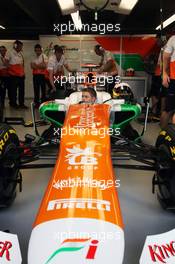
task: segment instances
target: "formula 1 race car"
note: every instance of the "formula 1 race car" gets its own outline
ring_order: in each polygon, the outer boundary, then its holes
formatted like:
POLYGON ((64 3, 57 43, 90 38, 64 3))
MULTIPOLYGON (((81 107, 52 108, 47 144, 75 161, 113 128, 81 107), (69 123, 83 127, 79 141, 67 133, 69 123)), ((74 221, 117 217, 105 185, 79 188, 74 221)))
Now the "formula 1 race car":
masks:
MULTIPOLYGON (((8 207, 15 198, 17 184, 22 190, 22 178, 20 170, 50 167, 55 167, 36 220, 29 245, 28 264, 51 263, 58 253, 65 250, 63 248, 57 249, 53 244, 55 230, 59 231, 71 226, 77 231, 87 230, 91 233, 100 227, 99 223, 103 223, 104 230, 117 231, 120 238, 117 243, 119 249, 116 254, 116 241, 108 245, 118 263, 122 263, 123 255, 123 226, 119 203, 115 188, 111 183, 114 178, 112 165, 121 168, 156 171, 153 178, 153 191, 158 186, 157 194, 162 206, 167 209, 174 210, 175 206, 175 172, 175 135, 175 129, 173 125, 169 126, 166 130, 161 131, 154 147, 138 141, 138 137, 133 141, 123 134, 124 128, 140 115, 141 107, 137 104, 127 102, 123 99, 112 99, 108 93, 104 92, 97 93, 97 104, 81 104, 82 92, 75 92, 65 99, 46 102, 41 105, 39 110, 42 118, 50 122, 51 126, 40 136, 35 126, 37 138, 26 134, 25 141, 20 141, 14 129, 4 123, 0 127, 0 201, 1 207, 8 207), (69 178, 76 180, 77 175, 81 182, 87 176, 99 183, 102 177, 111 184, 102 190, 98 184, 94 187, 84 183, 71 189, 67 187, 61 192, 60 181, 64 182, 69 178), (118 164, 118 161, 131 159, 143 165, 118 164), (35 163, 36 160, 51 159, 56 160, 55 165, 48 163, 35 163), (36 253, 35 248, 40 243, 40 248, 36 253), (60 153, 56 159, 58 148, 60 153), (47 241, 42 239, 47 236, 47 241)), ((87 261, 95 258, 95 254, 99 241, 88 238, 79 240, 69 238, 59 243, 81 243, 79 250, 84 247, 84 243, 89 243, 89 250, 84 253, 87 261)), ((110 256, 101 249, 101 256, 93 263, 106 263, 110 256)), ((75 256, 76 263, 82 263, 82 259, 78 260, 75 256)), ((67 263, 64 258, 60 256, 62 262, 67 263)), ((33 115, 35 122, 34 110, 33 115)))
MULTIPOLYGON (((148 170, 155 170, 156 172, 153 178, 153 192, 155 186, 158 185, 158 198, 164 208, 174 208, 175 204, 174 177, 175 143, 175 130, 174 125, 169 125, 166 130, 161 131, 157 139, 155 146, 149 146, 138 141, 141 137, 136 130, 132 128, 130 122, 139 116, 141 112, 141 108, 139 104, 132 103, 133 95, 130 90, 125 92, 123 97, 118 88, 115 93, 117 99, 112 99, 108 93, 104 92, 97 92, 98 103, 103 103, 111 106, 111 115, 110 126, 114 133, 111 132, 111 150, 113 162, 115 167, 115 160, 128 159, 133 159, 149 166, 137 165, 124 165, 117 164, 118 167, 148 170)), ((57 146, 59 147, 61 136, 60 132, 64 122, 69 106, 81 102, 81 92, 74 92, 67 98, 60 100, 49 101, 42 104, 40 108, 40 114, 43 119, 49 121, 51 124, 40 136, 35 126, 36 136, 26 134, 24 142, 20 141, 14 129, 6 124, 1 124, 0 129, 0 166, 1 170, 0 185, 0 201, 1 207, 7 206, 12 202, 15 197, 17 183, 22 190, 22 177, 20 172, 20 168, 24 168, 47 167, 47 164, 38 164, 33 165, 32 162, 41 158, 43 153, 48 147, 57 146)), ((48 163, 48 167, 52 166, 48 163)))

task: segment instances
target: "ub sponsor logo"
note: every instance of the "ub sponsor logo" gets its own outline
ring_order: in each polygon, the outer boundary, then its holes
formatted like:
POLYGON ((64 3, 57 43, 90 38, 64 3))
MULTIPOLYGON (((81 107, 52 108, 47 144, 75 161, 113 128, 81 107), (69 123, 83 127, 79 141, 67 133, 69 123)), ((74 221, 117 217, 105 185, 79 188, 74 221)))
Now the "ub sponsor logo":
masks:
POLYGON ((84 149, 79 148, 74 146, 73 148, 68 148, 66 149, 69 154, 66 155, 66 161, 68 161, 68 164, 71 165, 97 165, 98 163, 97 157, 103 156, 102 155, 102 154, 95 152, 92 151, 90 147, 88 147, 84 149))

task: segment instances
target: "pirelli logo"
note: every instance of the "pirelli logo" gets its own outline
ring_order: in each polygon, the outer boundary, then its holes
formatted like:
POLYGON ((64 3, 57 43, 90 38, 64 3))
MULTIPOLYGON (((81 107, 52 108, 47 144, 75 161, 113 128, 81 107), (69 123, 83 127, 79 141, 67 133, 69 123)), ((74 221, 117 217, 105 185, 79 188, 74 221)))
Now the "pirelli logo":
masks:
POLYGON ((47 209, 47 211, 50 211, 64 209, 89 209, 94 210, 105 211, 110 212, 111 208, 110 203, 109 201, 93 199, 76 198, 74 199, 61 199, 49 201, 47 209))

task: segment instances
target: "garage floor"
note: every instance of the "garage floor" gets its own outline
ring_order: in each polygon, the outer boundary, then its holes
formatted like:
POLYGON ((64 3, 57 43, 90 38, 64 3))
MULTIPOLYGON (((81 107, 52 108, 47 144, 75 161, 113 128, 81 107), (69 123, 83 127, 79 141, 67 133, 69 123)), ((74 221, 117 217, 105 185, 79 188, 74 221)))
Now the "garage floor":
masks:
MULTIPOLYGON (((115 168, 116 176, 120 179, 121 186, 118 190, 121 206, 125 227, 125 251, 124 264, 136 264, 138 263, 146 236, 166 232, 174 228, 175 228, 175 215, 169 212, 164 211, 160 206, 155 195, 152 194, 152 188, 151 184, 152 180, 153 172, 124 170, 115 168)), ((0 211, 0 229, 2 230, 9 229, 11 233, 15 233, 18 234, 23 258, 23 264, 27 264, 27 249, 33 223, 39 206, 45 189, 52 172, 52 169, 39 169, 35 170, 28 170, 22 171, 23 177, 23 192, 18 194, 14 203, 10 208, 0 211)), ((154 144, 156 138, 159 131, 159 127, 158 123, 152 123, 148 125, 147 132, 144 137, 144 142, 154 144)), ((22 115, 26 121, 31 119, 30 111, 22 111, 12 110, 6 107, 5 114, 6 117, 18 116, 19 117, 22 115)), ((14 126, 16 129, 21 140, 26 133, 33 133, 31 128, 26 128, 19 126, 14 126)), ((141 126, 137 124, 137 126, 141 131, 141 126)), ((44 126, 39 129, 43 130, 44 126)))

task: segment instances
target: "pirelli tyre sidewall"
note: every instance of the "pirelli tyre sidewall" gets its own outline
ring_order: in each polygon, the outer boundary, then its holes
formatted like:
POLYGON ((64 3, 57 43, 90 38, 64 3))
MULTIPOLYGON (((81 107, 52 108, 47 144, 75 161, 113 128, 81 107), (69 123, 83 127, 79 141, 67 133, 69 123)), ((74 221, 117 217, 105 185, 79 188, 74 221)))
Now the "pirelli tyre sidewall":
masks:
POLYGON ((175 129, 172 125, 165 130, 162 130, 159 135, 156 142, 156 146, 160 151, 160 162, 165 165, 165 169, 163 169, 159 170, 157 174, 158 180, 158 194, 159 198, 167 204, 167 206, 172 207, 170 206, 175 206, 175 129))
POLYGON ((18 148, 19 144, 19 140, 15 130, 13 128, 6 124, 0 124, 0 208, 9 206, 13 201, 16 195, 16 189, 17 183, 19 176, 19 170, 18 166, 20 161, 19 158, 18 148))

